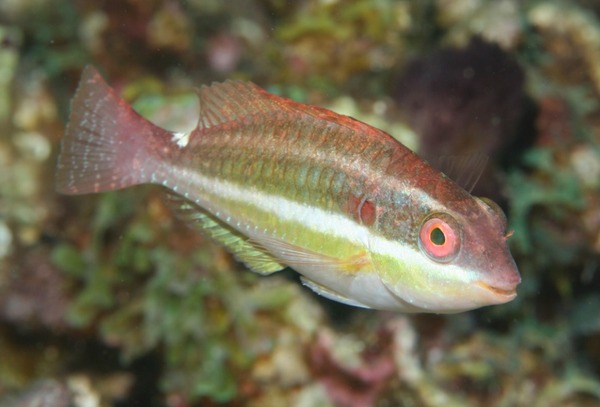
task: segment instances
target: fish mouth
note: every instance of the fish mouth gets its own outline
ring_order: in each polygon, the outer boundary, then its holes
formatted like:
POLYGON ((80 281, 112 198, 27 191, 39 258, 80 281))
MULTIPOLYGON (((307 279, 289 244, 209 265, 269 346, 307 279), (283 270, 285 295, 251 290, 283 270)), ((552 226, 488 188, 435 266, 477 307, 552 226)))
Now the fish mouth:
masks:
POLYGON ((476 284, 480 287, 488 291, 489 291, 498 296, 503 297, 508 301, 516 297, 517 293, 516 292, 516 286, 510 289, 505 289, 492 286, 482 281, 477 281, 476 284))

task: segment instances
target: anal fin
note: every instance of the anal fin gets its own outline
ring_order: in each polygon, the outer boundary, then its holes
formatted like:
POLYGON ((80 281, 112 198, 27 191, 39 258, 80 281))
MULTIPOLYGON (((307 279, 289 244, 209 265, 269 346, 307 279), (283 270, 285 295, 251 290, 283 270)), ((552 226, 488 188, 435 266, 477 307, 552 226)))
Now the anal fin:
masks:
POLYGON ((180 218, 203 234, 226 247, 234 256, 239 261, 245 264, 248 268, 257 273, 267 275, 283 269, 287 266, 282 264, 273 256, 264 249, 251 241, 245 236, 210 214, 206 210, 190 201, 171 193, 167 193, 168 202, 180 218))

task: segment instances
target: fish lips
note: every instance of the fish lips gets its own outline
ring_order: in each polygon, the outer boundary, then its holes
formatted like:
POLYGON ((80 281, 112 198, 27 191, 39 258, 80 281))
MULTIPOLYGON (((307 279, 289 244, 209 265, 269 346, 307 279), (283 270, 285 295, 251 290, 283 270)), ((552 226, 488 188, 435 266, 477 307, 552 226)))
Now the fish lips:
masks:
POLYGON ((480 280, 475 283, 478 286, 485 290, 498 300, 496 303, 502 303, 509 302, 517 296, 516 288, 516 284, 513 288, 508 289, 500 288, 492 286, 480 280))
POLYGON ((500 304, 508 302, 514 299, 517 295, 517 287, 521 282, 521 277, 513 260, 511 264, 504 266, 501 273, 502 277, 501 279, 497 279, 493 282, 481 280, 481 279, 474 282, 476 286, 484 290, 485 296, 489 298, 496 304, 500 304))

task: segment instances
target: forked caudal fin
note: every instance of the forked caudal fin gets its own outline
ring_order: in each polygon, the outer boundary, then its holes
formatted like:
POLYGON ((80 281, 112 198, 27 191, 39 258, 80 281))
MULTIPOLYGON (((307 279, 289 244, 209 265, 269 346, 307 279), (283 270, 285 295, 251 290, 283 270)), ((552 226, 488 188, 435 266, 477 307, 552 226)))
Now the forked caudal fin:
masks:
POLYGON ((95 68, 88 66, 84 70, 76 93, 71 104, 71 114, 61 146, 56 175, 56 188, 58 192, 69 194, 81 194, 119 189, 138 184, 150 182, 152 174, 158 170, 160 145, 171 137, 170 133, 154 125, 135 112, 104 80, 95 68))

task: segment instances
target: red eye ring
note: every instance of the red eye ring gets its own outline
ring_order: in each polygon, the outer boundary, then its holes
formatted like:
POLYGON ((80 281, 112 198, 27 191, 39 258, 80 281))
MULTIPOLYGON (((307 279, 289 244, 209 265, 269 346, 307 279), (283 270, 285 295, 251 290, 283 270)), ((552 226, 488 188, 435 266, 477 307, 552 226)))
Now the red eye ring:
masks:
POLYGON ((419 245, 422 251, 431 259, 438 262, 448 262, 454 259, 457 255, 460 249, 460 233, 457 222, 447 214, 434 214, 426 219, 422 225, 419 235, 419 245))

